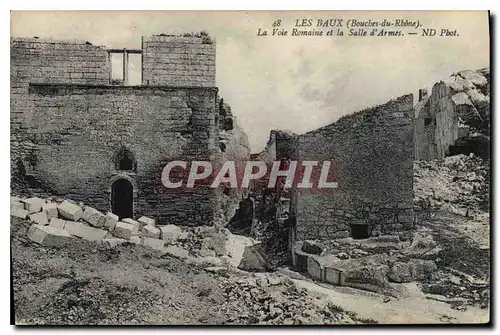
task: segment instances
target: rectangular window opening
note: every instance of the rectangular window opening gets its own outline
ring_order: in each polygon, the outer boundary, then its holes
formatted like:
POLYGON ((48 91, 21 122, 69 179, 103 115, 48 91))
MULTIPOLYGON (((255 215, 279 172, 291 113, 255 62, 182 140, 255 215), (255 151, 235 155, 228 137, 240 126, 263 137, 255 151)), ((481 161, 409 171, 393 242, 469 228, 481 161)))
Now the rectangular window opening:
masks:
POLYGON ((109 55, 111 67, 110 82, 113 85, 119 85, 136 86, 142 84, 142 50, 125 50, 109 50, 109 55))

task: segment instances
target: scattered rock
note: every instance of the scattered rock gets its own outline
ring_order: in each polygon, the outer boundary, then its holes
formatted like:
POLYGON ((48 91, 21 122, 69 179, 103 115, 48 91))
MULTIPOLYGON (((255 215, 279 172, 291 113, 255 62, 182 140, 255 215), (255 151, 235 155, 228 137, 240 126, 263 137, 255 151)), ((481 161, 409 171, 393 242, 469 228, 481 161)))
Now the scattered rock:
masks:
POLYGON ((119 217, 116 215, 110 212, 109 211, 106 215, 105 223, 104 224, 104 228, 110 231, 113 231, 115 228, 119 220, 119 217))
POLYGON ((165 245, 165 241, 161 239, 148 237, 142 237, 142 244, 147 247, 151 248, 155 250, 163 250, 165 245))
POLYGON ((128 240, 130 239, 133 233, 134 228, 133 225, 129 224, 130 223, 122 222, 121 221, 116 224, 113 234, 117 237, 128 240))
POLYGON ((159 239, 161 234, 161 230, 152 225, 144 225, 141 230, 142 236, 147 237, 153 238, 155 239, 159 239))
POLYGON ((140 227, 140 223, 130 218, 126 218, 122 220, 125 223, 132 225, 133 229, 132 235, 137 235, 139 232, 140 227))
POLYGON ((325 251, 325 247, 320 243, 315 241, 309 240, 307 240, 303 242, 302 251, 306 252, 306 253, 318 255, 323 255, 325 251))
POLYGON ((51 218, 49 224, 49 226, 55 227, 60 229, 64 229, 65 225, 65 220, 64 220, 57 218, 51 218))
POLYGON ((171 244, 175 242, 178 239, 182 232, 182 230, 180 227, 173 225, 165 225, 158 228, 161 230, 161 237, 167 244, 171 244))
POLYGON ((42 209, 46 214, 48 219, 57 218, 58 216, 57 204, 55 203, 47 203, 42 205, 42 209))
POLYGON ((147 225, 155 226, 155 220, 145 216, 141 216, 137 221, 141 224, 141 227, 147 225))
POLYGON ((24 219, 28 216, 28 211, 24 209, 17 207, 11 207, 10 215, 16 217, 24 219))
POLYGON ((91 225, 97 228, 99 228, 103 227, 106 221, 106 216, 94 208, 90 207, 91 206, 86 206, 84 211, 83 214, 83 220, 87 222, 91 225))
POLYGON ((28 231, 28 237, 31 241, 35 242, 44 246, 58 246, 66 244, 71 241, 71 237, 65 230, 54 227, 48 226, 42 226, 37 224, 33 224, 28 231))
POLYGON ((21 198, 20 202, 24 203, 24 209, 28 211, 29 215, 40 211, 42 207, 42 206, 45 202, 44 200, 36 197, 32 197, 34 198, 22 199, 21 198))
POLYGON ((407 263, 399 262, 395 262, 390 268, 387 275, 390 280, 397 283, 405 283, 410 282, 413 280, 412 273, 410 267, 407 263))
POLYGON ((49 224, 48 217, 47 219, 47 214, 44 212, 40 212, 36 213, 29 215, 29 217, 31 221, 43 226, 45 226, 49 224))
POLYGON ((75 236, 91 241, 98 241, 105 238, 107 236, 108 232, 104 230, 88 226, 80 222, 66 221, 64 229, 71 235, 75 236))
POLYGON ((83 217, 83 210, 77 205, 67 200, 66 200, 57 206, 57 208, 61 216, 66 219, 73 221, 77 221, 83 217))

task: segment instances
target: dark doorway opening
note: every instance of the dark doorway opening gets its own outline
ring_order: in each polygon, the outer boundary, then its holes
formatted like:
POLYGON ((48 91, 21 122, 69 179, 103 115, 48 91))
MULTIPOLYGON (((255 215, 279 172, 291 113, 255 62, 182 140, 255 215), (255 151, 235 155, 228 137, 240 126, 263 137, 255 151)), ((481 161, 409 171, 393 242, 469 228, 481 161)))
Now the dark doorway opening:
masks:
POLYGON ((120 220, 124 218, 133 218, 133 186, 128 180, 124 179, 117 179, 112 185, 111 202, 112 200, 112 212, 118 216, 120 220))
POLYGON ((370 235, 369 225, 365 224, 352 224, 350 225, 351 231, 351 237, 354 239, 365 239, 369 237, 370 235))

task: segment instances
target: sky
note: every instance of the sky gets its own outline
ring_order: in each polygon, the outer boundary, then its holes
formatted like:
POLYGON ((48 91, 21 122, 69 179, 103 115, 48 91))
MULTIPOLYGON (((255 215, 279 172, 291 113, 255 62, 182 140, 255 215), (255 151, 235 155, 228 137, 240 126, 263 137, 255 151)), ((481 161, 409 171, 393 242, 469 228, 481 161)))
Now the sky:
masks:
MULTIPOLYGON (((176 34, 205 31, 215 38, 217 47, 216 62, 216 84, 224 101, 231 105, 233 113, 248 136, 252 152, 263 150, 272 129, 290 130, 300 134, 334 122, 340 117, 374 105, 381 104, 404 94, 413 93, 416 100, 418 88, 426 88, 460 70, 489 67, 489 36, 488 15, 487 11, 417 11, 411 12, 381 11, 375 12, 347 11, 256 11, 252 12, 238 11, 184 11, 180 12, 166 11, 14 11, 11 15, 11 37, 49 37, 57 39, 77 39, 112 48, 140 49, 141 37, 161 33, 176 34), (457 30, 458 37, 421 36, 421 28, 416 30, 418 35, 374 37, 347 36, 346 22, 350 19, 361 21, 385 19, 389 20, 402 19, 417 21, 425 29, 434 28, 439 33, 441 29, 457 30), (296 19, 312 19, 315 26, 318 19, 343 18, 345 36, 257 36, 258 28, 271 30, 273 22, 281 18, 281 26, 292 32, 296 19)), ((132 73, 139 71, 134 60, 132 73)), ((412 28, 404 28, 403 33, 412 32, 412 28)))

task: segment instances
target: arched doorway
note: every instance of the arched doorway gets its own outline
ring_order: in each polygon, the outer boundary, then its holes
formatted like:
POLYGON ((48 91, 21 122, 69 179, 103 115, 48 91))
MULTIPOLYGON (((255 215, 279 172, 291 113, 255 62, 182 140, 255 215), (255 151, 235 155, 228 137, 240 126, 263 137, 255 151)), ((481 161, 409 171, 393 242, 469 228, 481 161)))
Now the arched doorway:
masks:
POLYGON ((111 194, 112 212, 119 216, 120 220, 124 218, 133 218, 133 187, 130 181, 120 178, 113 182, 111 189, 111 194))

